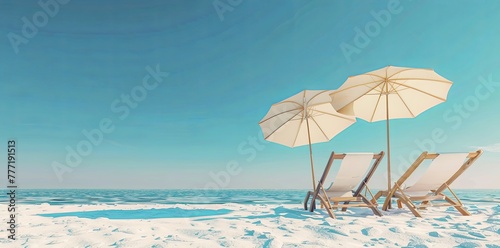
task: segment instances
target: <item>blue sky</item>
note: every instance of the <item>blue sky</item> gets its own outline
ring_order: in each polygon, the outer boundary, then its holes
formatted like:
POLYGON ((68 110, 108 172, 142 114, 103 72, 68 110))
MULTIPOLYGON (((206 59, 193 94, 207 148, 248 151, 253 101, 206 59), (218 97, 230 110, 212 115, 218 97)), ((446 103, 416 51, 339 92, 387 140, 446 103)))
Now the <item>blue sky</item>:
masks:
MULTIPOLYGON (((470 151, 482 146, 486 152, 455 186, 463 188, 499 188, 500 132, 498 128, 500 96, 500 25, 500 3, 493 1, 453 1, 400 1, 233 1, 234 7, 227 1, 67 1, 61 1, 47 13, 36 1, 0 1, 0 92, 2 120, 0 136, 5 148, 8 138, 17 140, 18 182, 22 188, 310 188, 308 147, 291 148, 263 141, 258 124, 271 105, 305 89, 336 89, 349 77, 389 65, 435 69, 438 73, 454 82, 446 101, 415 118, 391 121, 393 176, 400 175, 411 155, 423 149, 441 152, 470 151), (84 142, 91 142, 81 131, 99 129, 102 120, 112 127, 92 149, 73 167, 67 165, 66 156, 84 142), (123 97, 132 93, 140 100, 127 105, 123 97), (143 79, 149 75, 149 85, 157 85, 154 89, 144 90, 143 79), (439 130, 444 136, 430 144, 434 130, 439 130), (68 170, 57 173, 53 165, 58 163, 68 170), (149 74, 156 69, 159 83, 149 74), (23 30, 25 25, 33 25, 37 30, 23 30), (366 36, 362 43, 359 32, 366 36)), ((344 152, 378 152, 385 149, 385 123, 359 121, 328 142, 313 146, 318 178, 331 151, 344 152)), ((374 187, 385 187, 385 160, 373 180, 374 187)), ((6 152, 0 155, 5 162, 6 152)), ((5 186, 5 175, 0 182, 5 186)))

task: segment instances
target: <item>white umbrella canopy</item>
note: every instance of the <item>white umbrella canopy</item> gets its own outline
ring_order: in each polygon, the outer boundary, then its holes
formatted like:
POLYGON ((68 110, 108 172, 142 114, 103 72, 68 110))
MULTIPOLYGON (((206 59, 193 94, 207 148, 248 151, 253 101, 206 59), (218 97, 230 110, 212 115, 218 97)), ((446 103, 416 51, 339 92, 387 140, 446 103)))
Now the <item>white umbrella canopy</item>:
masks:
POLYGON ((431 69, 408 68, 402 67, 389 66, 384 68, 356 76, 349 77, 343 85, 337 90, 331 94, 333 106, 341 113, 354 114, 358 117, 367 121, 372 122, 383 120, 387 120, 387 113, 390 119, 405 118, 413 118, 428 109, 447 100, 447 94, 453 82, 441 76, 431 69))
POLYGON ((451 81, 441 76, 431 69, 410 68, 389 66, 370 72, 350 77, 345 82, 339 89, 331 93, 332 104, 338 112, 355 116, 370 122, 386 120, 387 126, 387 143, 388 149, 387 153, 388 165, 388 191, 391 185, 390 172, 390 148, 389 119, 408 118, 414 118, 426 110, 440 103, 446 101, 449 89, 452 85, 451 81))
POLYGON ((272 106, 266 115, 259 123, 266 140, 290 147, 295 147, 305 145, 309 145, 313 185, 313 189, 315 186, 314 165, 313 161, 311 144, 330 141, 336 135, 352 124, 356 121, 355 117, 338 113, 331 104, 331 99, 329 95, 334 91, 328 90, 305 90, 272 106))

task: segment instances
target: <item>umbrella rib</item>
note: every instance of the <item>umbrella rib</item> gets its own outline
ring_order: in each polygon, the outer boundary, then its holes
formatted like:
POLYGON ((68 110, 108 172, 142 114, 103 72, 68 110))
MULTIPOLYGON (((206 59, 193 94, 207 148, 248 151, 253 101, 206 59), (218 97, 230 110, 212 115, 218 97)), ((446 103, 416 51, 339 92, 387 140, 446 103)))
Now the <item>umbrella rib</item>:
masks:
POLYGON ((384 79, 386 78, 375 74, 367 73, 363 73, 365 74, 356 75, 359 76, 364 76, 364 75, 377 77, 383 80, 384 79))
MULTIPOLYGON (((392 77, 403 72, 413 70, 423 70, 436 72, 432 69, 420 68, 407 68, 402 70, 401 70, 388 77, 388 78, 392 80, 392 77)), ((433 81, 443 83, 447 83, 452 84, 452 82, 448 80, 449 81, 441 80, 424 79, 420 78, 399 78, 396 80, 422 80, 433 81)))
MULTIPOLYGON (((431 71, 435 73, 436 72, 432 69, 424 68, 405 68, 401 70, 396 72, 393 74, 387 77, 387 78, 391 78, 398 74, 399 74, 406 71, 414 71, 418 70, 427 71, 431 71)), ((385 72, 387 73, 387 69, 385 72)))
POLYGON ((302 106, 302 104, 297 102, 291 101, 283 101, 276 103, 270 106, 273 107, 271 106, 276 106, 286 103, 291 103, 295 104, 300 107, 302 106))
POLYGON ((414 118, 416 117, 414 113, 413 113, 409 107, 403 99, 397 90, 392 84, 392 83, 390 84, 392 88, 396 93, 403 103, 404 105, 413 117, 414 118))
POLYGON ((282 104, 289 103, 295 104, 300 108, 296 108, 299 109, 303 107, 303 105, 294 101, 289 101, 289 100, 287 101, 282 101, 271 105, 271 107, 273 107, 278 106, 282 104))
POLYGON ((443 83, 452 84, 452 82, 451 81, 443 80, 434 79, 418 78, 388 78, 392 81, 399 80, 406 80, 404 81, 413 80, 419 80, 435 82, 439 83, 443 83))
MULTIPOLYGON (((304 120, 304 118, 301 118, 299 125, 298 129, 297 127, 297 132, 295 136, 294 140, 292 144, 292 147, 295 147, 296 141, 297 141, 300 130, 301 127, 304 120)), ((303 110, 302 113, 306 115, 306 118, 308 118, 308 113, 306 112, 307 110, 306 106, 302 105, 303 110)), ((305 98, 306 91, 304 91, 303 98, 305 98)), ((294 118, 296 116, 295 114, 294 118)), ((308 135, 310 135, 309 132, 308 135)))
POLYGON ((392 83, 406 87, 422 93, 430 96, 440 100, 444 102, 445 101, 447 100, 445 99, 444 99, 435 95, 429 93, 414 87, 403 84, 396 82, 392 82, 391 80, 391 84, 392 83))
POLYGON ((294 101, 282 101, 276 104, 277 105, 284 103, 293 103, 299 105, 303 105, 294 101))
MULTIPOLYGON (((366 93, 362 94, 353 100, 344 105, 343 107, 347 106, 348 104, 354 102, 364 96, 368 94, 367 93, 375 89, 377 87, 381 84, 383 84, 383 82, 381 82, 379 83, 371 88, 371 89, 366 92, 366 93)), ((351 87, 351 88, 359 86, 364 86, 365 84, 361 85, 359 85, 351 87)), ((375 82, 370 82, 373 83, 375 82)), ((381 91, 380 93, 382 93, 381 91)))
POLYGON ((309 105, 309 102, 313 100, 314 98, 323 93, 328 91, 330 90, 322 90, 322 91, 311 97, 310 98, 307 102, 308 106, 316 106, 314 105, 309 105))
MULTIPOLYGON (((292 146, 293 147, 295 147, 295 145, 297 141, 299 135, 300 129, 304 120, 304 118, 302 118, 299 124, 299 127, 297 128, 297 132, 294 139, 292 146)), ((310 135, 309 132, 308 135, 310 135)), ((306 118, 308 118, 307 116, 306 118)))
POLYGON ((370 119, 370 122, 372 122, 376 111, 380 101, 383 91, 381 91, 377 100, 377 102, 375 106, 374 110, 370 119))
POLYGON ((321 132, 328 141, 329 139, 328 137, 321 127, 316 121, 314 117, 311 117, 311 118, 320 130, 321 132))
MULTIPOLYGON (((283 126, 300 113, 302 112, 299 112, 286 121, 273 131, 267 136, 264 138, 266 139, 270 137, 272 135, 283 126)), ((302 120, 301 121, 302 123, 302 120)))
MULTIPOLYGON (((348 88, 340 89, 336 90, 332 93, 329 95, 335 95, 333 94, 339 93, 343 91, 345 91, 356 87, 365 86, 369 84, 378 83, 379 83, 377 79, 376 81, 366 82, 368 83, 359 84, 347 87, 348 88)), ((374 89, 376 86, 372 88, 369 91, 374 89)), ((384 79, 381 79, 381 83, 383 80, 384 79)))
MULTIPOLYGON (((405 78, 391 79, 393 78, 389 79, 392 81, 397 80, 422 80, 435 82, 442 83, 452 84, 452 82, 444 80, 427 79, 421 78, 405 78)), ((348 90, 356 87, 363 86, 374 83, 377 83, 377 81, 372 81, 370 82, 369 82, 348 87, 344 89, 339 89, 335 91, 332 93, 330 94, 332 95, 348 90)), ((373 89, 374 88, 370 89, 373 90, 373 89)), ((362 74, 365 75, 367 74, 362 74)))
POLYGON ((294 109, 293 109, 281 112, 270 117, 266 119, 259 122, 259 124, 261 124, 271 119, 283 114, 297 110, 301 110, 301 108, 296 108, 294 109))
MULTIPOLYGON (((395 73, 388 77, 386 78, 391 78, 396 75, 406 71, 415 70, 429 70, 429 69, 413 68, 407 68, 403 69, 399 71, 395 72, 395 73)), ((387 74, 387 69, 386 72, 387 74)))
POLYGON ((332 113, 325 112, 323 111, 315 110, 316 112, 321 113, 328 115, 334 116, 340 118, 347 120, 351 120, 353 119, 344 116, 332 114, 332 113))

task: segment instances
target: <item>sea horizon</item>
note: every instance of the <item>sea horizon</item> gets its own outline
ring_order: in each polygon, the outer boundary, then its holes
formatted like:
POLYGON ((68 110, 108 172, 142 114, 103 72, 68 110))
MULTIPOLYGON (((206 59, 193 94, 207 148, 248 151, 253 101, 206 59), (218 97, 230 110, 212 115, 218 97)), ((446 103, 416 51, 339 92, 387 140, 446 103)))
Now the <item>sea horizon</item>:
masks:
MULTIPOLYGON (((223 204, 229 203, 242 204, 297 204, 298 207, 303 203, 305 195, 310 189, 16 189, 16 203, 21 205, 23 204, 36 205, 46 203, 50 205, 83 204, 87 205, 102 204, 133 204, 137 203, 144 204, 223 204)), ((464 203, 475 204, 479 202, 497 203, 500 204, 500 189, 457 189, 453 191, 461 198, 464 203)), ((3 192, 0 197, 0 202, 7 202, 9 196, 3 192)), ((379 189, 373 189, 373 194, 377 193, 379 189)))

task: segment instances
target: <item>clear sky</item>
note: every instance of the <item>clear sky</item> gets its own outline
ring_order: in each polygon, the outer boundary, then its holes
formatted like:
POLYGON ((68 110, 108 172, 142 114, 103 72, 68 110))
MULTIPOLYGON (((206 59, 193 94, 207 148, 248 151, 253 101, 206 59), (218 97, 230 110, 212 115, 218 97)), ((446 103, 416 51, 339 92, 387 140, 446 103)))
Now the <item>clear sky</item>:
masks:
MULTIPOLYGON (((416 118, 391 121, 393 176, 401 175, 411 157, 423 150, 443 152, 470 151, 482 146, 486 153, 455 183, 458 188, 499 188, 500 134, 499 128, 500 84, 500 1, 271 1, 224 0, 166 1, 47 1, 44 8, 35 1, 2 1, 0 5, 0 114, 1 161, 6 161, 7 140, 14 138, 17 144, 18 185, 27 188, 310 188, 308 147, 291 148, 263 141, 258 123, 271 105, 305 89, 336 89, 350 76, 392 65, 406 67, 432 68, 453 82, 447 101, 425 112, 416 118)), ((385 149, 385 123, 358 121, 329 142, 313 145, 318 179, 331 152, 378 152, 385 149)), ((375 188, 385 186, 385 158, 372 182, 375 188)), ((0 183, 6 185, 3 168, 0 183)))

